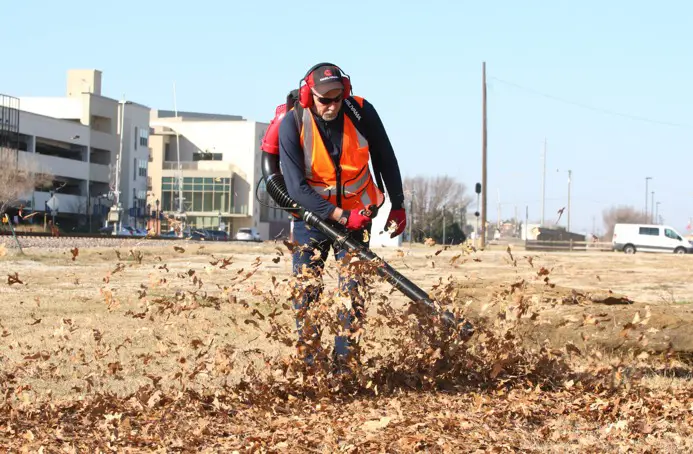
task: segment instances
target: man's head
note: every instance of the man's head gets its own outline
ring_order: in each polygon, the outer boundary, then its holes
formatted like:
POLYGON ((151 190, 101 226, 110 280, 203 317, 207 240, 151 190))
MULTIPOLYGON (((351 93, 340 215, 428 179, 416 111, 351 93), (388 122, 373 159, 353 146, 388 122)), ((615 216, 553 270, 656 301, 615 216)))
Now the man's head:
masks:
POLYGON ((338 115, 344 98, 345 88, 345 80, 339 68, 332 65, 326 64, 318 67, 309 74, 307 80, 313 100, 312 110, 319 116, 328 121, 334 120, 338 115))

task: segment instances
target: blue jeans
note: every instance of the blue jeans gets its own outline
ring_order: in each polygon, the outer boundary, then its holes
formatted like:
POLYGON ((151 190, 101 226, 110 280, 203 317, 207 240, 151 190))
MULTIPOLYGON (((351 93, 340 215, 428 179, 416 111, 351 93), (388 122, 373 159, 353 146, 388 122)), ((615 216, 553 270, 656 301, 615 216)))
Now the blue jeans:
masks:
MULTIPOLYGON (((321 275, 331 248, 334 249, 335 260, 341 260, 346 255, 347 251, 332 243, 328 237, 318 230, 302 221, 294 221, 294 241, 298 244, 292 255, 292 269, 294 276, 301 276, 304 266, 320 277, 318 286, 310 285, 304 288, 300 299, 294 299, 293 304, 296 311, 296 324, 298 332, 299 345, 306 345, 306 341, 311 341, 308 350, 319 344, 321 332, 320 327, 310 323, 306 326, 306 312, 309 308, 311 303, 319 298, 323 289, 321 275), (318 260, 312 260, 319 255, 318 260)), ((351 296, 352 310, 341 308, 338 312, 338 320, 343 332, 354 332, 354 322, 363 318, 363 301, 358 292, 358 281, 354 279, 347 279, 340 273, 338 280, 340 291, 351 296)), ((347 335, 336 335, 335 340, 335 347, 334 351, 336 360, 344 360, 348 356, 352 343, 347 335)), ((368 242, 363 241, 363 232, 359 231, 351 234, 367 246, 368 242)), ((312 363, 315 351, 307 354, 305 358, 307 362, 312 363)), ((370 239, 370 226, 367 234, 370 239)))

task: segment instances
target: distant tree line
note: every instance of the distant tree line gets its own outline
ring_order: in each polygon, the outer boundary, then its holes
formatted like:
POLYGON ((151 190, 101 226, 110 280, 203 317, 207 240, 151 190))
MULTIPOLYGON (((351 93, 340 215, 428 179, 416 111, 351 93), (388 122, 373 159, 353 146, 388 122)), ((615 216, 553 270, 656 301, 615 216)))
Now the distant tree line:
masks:
POLYGON ((602 237, 602 241, 611 241, 613 235, 615 223, 650 223, 649 216, 633 207, 624 205, 619 205, 617 206, 613 206, 603 211, 603 220, 605 229, 605 233, 602 237))
POLYGON ((429 177, 419 176, 405 178, 403 182, 405 197, 405 207, 410 216, 411 226, 408 226, 404 236, 408 241, 410 229, 414 242, 422 242, 429 238, 431 238, 441 245, 445 237, 445 244, 460 244, 471 231, 464 229, 467 223, 466 214, 468 206, 472 199, 467 193, 467 188, 463 183, 447 175, 429 177))

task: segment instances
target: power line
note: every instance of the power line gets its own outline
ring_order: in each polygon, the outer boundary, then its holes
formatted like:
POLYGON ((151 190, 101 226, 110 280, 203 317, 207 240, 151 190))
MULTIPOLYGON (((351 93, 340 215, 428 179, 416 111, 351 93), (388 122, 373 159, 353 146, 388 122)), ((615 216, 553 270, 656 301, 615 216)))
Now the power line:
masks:
POLYGON ((602 113, 627 118, 633 120, 646 122, 656 124, 682 128, 691 128, 691 125, 656 120, 644 117, 628 114, 592 106, 574 101, 569 100, 552 95, 520 85, 516 83, 497 78, 498 77, 488 76, 488 78, 496 81, 536 95, 567 104, 602 113))

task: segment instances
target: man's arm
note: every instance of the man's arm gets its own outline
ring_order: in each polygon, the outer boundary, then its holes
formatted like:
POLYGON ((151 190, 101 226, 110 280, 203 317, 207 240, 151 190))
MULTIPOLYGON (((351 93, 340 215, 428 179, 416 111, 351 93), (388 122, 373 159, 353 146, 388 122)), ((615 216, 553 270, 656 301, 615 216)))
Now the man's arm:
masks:
POLYGON ((365 131, 373 159, 378 161, 378 166, 390 200, 392 204, 392 209, 395 210, 403 208, 404 198, 401 175, 397 159, 387 133, 379 115, 373 105, 364 99, 363 114, 363 123, 365 127, 365 131))
POLYGON ((336 207, 318 194, 306 181, 305 174, 304 154, 300 142, 300 138, 294 118, 294 111, 289 111, 283 118, 279 128, 279 151, 281 168, 289 195, 303 208, 313 213, 323 220, 329 219, 338 220, 342 214, 342 210, 336 207))

